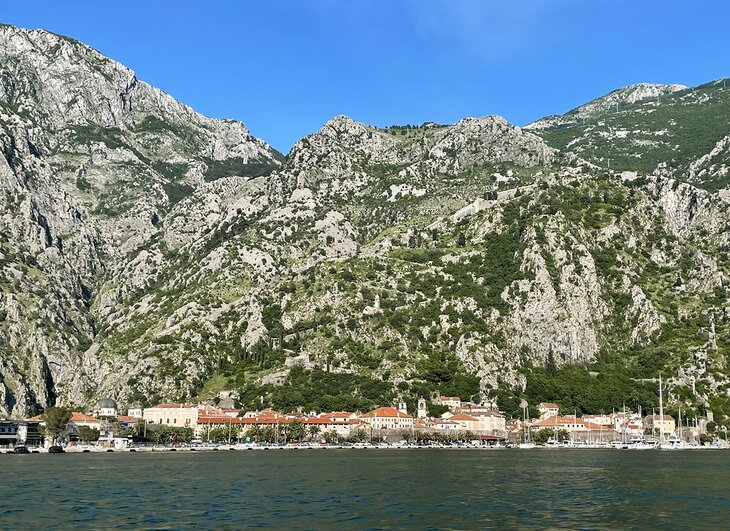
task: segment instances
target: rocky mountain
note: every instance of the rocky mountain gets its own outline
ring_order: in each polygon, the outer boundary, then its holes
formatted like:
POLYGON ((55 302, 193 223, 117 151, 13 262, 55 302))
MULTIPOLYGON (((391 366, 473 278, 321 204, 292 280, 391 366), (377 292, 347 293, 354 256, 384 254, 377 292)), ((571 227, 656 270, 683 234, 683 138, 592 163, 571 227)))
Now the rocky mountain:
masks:
POLYGON ((726 189, 730 184, 729 167, 727 117, 730 112, 730 89, 726 88, 727 80, 719 80, 689 89, 680 85, 636 85, 618 90, 558 117, 549 117, 529 124, 526 128, 539 134, 550 146, 579 156, 593 163, 613 170, 651 173, 677 179, 711 191, 726 189))
POLYGON ((0 399, 6 413, 24 411, 29 404, 48 404, 64 393, 80 402, 95 379, 86 380, 77 369, 97 362, 93 354, 83 358, 101 324, 91 302, 97 300, 103 313, 114 307, 117 293, 105 290, 103 304, 97 297, 105 281, 123 275, 129 261, 138 256, 140 248, 158 232, 157 226, 175 204, 199 189, 221 187, 217 179, 236 174, 242 182, 280 166, 283 157, 265 143, 252 137, 242 123, 207 119, 158 90, 138 80, 132 71, 78 42, 43 31, 29 31, 0 26, 0 189, 0 259, 3 287, 0 299, 1 326, 0 399))
POLYGON ((640 83, 615 90, 606 95, 599 97, 570 111, 564 115, 554 115, 540 119, 525 126, 525 129, 532 130, 552 129, 557 127, 580 123, 616 111, 619 107, 654 98, 687 89, 685 85, 640 83))
POLYGON ((730 207, 723 184, 729 129, 714 117, 727 103, 723 82, 690 89, 673 86, 628 87, 560 118, 543 119, 523 130, 496 116, 464 119, 455 124, 374 128, 340 115, 300 142, 284 158, 237 123, 205 118, 139 80, 129 70, 75 41, 44 32, 4 27, 0 29, 0 236, 0 412, 17 416, 56 402, 84 404, 106 394, 124 403, 191 399, 214 400, 222 390, 246 407, 362 409, 400 397, 410 401, 436 393, 493 396, 510 412, 521 397, 561 399, 561 405, 589 410, 617 400, 651 407, 655 398, 651 381, 661 369, 669 379, 671 401, 700 412, 710 407, 721 422, 730 415, 728 275, 730 271, 730 207))

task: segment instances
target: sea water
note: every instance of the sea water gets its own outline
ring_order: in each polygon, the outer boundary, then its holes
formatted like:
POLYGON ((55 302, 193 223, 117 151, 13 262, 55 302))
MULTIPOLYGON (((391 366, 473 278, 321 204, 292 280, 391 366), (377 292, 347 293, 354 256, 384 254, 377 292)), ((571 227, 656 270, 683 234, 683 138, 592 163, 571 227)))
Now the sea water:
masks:
POLYGON ((488 528, 556 528, 609 529, 687 528, 730 529, 730 451, 655 451, 552 449, 518 450, 387 449, 303 450, 250 451, 0 455, 0 528, 118 528, 233 529, 249 527, 339 529, 386 528, 443 529, 488 528))

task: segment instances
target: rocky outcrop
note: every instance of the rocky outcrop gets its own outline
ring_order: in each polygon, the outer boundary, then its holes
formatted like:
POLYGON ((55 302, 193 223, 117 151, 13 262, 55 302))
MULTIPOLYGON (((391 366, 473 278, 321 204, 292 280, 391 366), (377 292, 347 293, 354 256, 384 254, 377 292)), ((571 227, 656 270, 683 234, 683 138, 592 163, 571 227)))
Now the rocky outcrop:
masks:
POLYGON ((597 117, 605 113, 615 110, 624 105, 658 97, 687 89, 685 85, 673 84, 663 84, 639 83, 618 89, 578 107, 561 116, 551 116, 534 121, 524 127, 529 130, 538 130, 573 124, 597 117))
MULTIPOLYGON (((82 404, 104 394, 123 402, 189 399, 214 385, 270 391, 269 385, 280 385, 293 367, 315 368, 420 390, 455 377, 476 377, 478 393, 491 394, 498 387, 525 388, 525 368, 542 364, 589 363, 607 353, 623 353, 631 364, 640 348, 658 348, 698 388, 724 393, 730 237, 728 201, 668 172, 608 173, 597 155, 590 162, 548 145, 550 128, 525 130, 494 116, 464 119, 454 124, 374 128, 340 115, 295 145, 286 160, 237 122, 208 119, 136 78, 133 72, 76 41, 48 33, 1 26, 0 31, 0 383, 0 415, 21 415, 54 403, 82 404), (712 335, 716 352, 692 338, 712 335)), ((662 94, 678 94, 680 87, 638 86, 592 103, 575 115, 609 113, 613 105, 638 105, 662 94)), ((691 167, 694 177, 721 172, 723 145, 691 167)))

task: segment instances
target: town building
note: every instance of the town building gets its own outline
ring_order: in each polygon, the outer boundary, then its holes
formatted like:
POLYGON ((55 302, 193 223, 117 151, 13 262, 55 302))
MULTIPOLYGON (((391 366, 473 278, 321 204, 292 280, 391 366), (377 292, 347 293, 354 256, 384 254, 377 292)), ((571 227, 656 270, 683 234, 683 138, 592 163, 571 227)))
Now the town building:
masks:
POLYGON ((447 406, 450 410, 454 411, 461 407, 462 403, 460 397, 439 396, 436 402, 438 405, 447 406))
POLYGON ((336 412, 330 413, 323 413, 318 416, 304 418, 303 423, 309 427, 314 426, 319 427, 320 433, 331 432, 335 432, 339 437, 344 438, 348 437, 352 432, 365 426, 365 423, 358 419, 356 413, 336 412))
POLYGON ((116 418, 118 414, 118 410, 117 403, 113 399, 109 398, 103 398, 97 402, 97 406, 93 413, 96 417, 101 418, 116 418))
POLYGON ((608 433, 614 433, 611 429, 606 430, 606 427, 586 421, 575 416, 554 416, 533 422, 530 426, 530 431, 538 431, 543 429, 560 430, 567 430, 571 435, 582 434, 584 439, 588 433, 601 433, 605 431, 608 433))
POLYGON ((185 427, 196 428, 198 420, 198 414, 199 406, 192 404, 185 404, 163 403, 150 408, 145 408, 143 413, 144 421, 151 424, 168 425, 172 427, 185 427))
POLYGON ((479 420, 477 417, 461 412, 445 417, 449 421, 458 423, 464 431, 470 431, 475 432, 479 430, 479 420))
MULTIPOLYGON (((495 434, 504 435, 506 432, 506 420, 503 415, 496 410, 496 404, 493 402, 483 402, 479 405, 467 403, 462 403, 462 406, 456 410, 455 414, 464 414, 476 418, 478 422, 474 428, 468 428, 483 434, 495 434)), ((454 420, 453 413, 448 412, 441 416, 454 420)))
POLYGON ((391 407, 381 407, 361 416, 360 419, 370 427, 377 430, 381 429, 394 430, 409 430, 414 428, 414 418, 408 414, 391 407))
POLYGON ((611 415, 612 426, 615 432, 623 436, 632 437, 641 437, 644 433, 644 423, 640 415, 636 413, 623 411, 611 415))
POLYGON ((507 433, 512 434, 519 434, 523 433, 524 427, 526 425, 522 420, 518 419, 510 419, 506 421, 505 426, 507 433))
MULTIPOLYGON (((70 439, 74 438, 77 436, 79 428, 83 426, 100 431, 101 432, 103 428, 103 422, 99 419, 81 412, 73 411, 67 425, 67 429, 65 434, 62 434, 63 438, 70 439)), ((40 415, 30 418, 28 422, 34 422, 42 426, 46 424, 40 415)))
POLYGON ((41 423, 37 420, 0 420, 0 446, 5 446, 12 447, 18 445, 39 445, 42 439, 39 427, 41 423))
POLYGON ((593 424, 606 426, 608 428, 613 426, 613 423, 611 415, 603 414, 599 414, 595 415, 583 415, 582 418, 584 421, 593 423, 593 424))
POLYGON ((506 420, 503 415, 496 411, 476 411, 471 414, 478 419, 478 427, 477 431, 481 434, 502 435, 506 435, 506 420))
POLYGON ((540 420, 548 419, 559 415, 559 406, 554 403, 545 403, 543 402, 538 405, 539 416, 540 420))
POLYGON ((129 406, 127 412, 127 416, 142 419, 144 418, 144 411, 141 405, 135 403, 129 406))
POLYGON ((653 434, 658 435, 662 433, 667 436, 675 432, 676 426, 674 418, 668 415, 664 415, 663 418, 659 415, 650 415, 644 418, 644 426, 653 434))
POLYGON ((422 419, 427 418, 428 415, 427 404, 426 400, 423 398, 419 398, 417 405, 417 418, 422 419))
POLYGON ((116 421, 120 426, 122 430, 128 429, 141 422, 143 419, 127 415, 117 415, 116 421))
POLYGON ((442 419, 434 419, 427 422, 426 427, 438 431, 458 431, 463 430, 463 425, 459 422, 448 419, 440 418, 442 419))
POLYGON ((84 426, 101 431, 102 427, 102 421, 95 417, 79 412, 72 412, 69 422, 69 427, 71 428, 74 435, 78 432, 78 428, 84 426))

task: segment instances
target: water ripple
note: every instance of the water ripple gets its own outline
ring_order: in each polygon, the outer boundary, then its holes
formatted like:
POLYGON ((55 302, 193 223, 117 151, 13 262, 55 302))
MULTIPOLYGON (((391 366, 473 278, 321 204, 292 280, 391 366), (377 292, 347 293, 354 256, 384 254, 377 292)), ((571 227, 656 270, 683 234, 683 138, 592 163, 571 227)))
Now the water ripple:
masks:
POLYGON ((300 529, 384 528, 459 529, 510 527, 533 529, 726 528, 730 503, 730 452, 696 452, 681 455, 657 452, 583 451, 471 451, 437 450, 365 452, 354 451, 312 452, 238 452, 127 454, 34 455, 29 459, 4 461, 4 480, 0 498, 0 522, 3 528, 77 527, 82 528, 231 529, 261 527, 300 529))

